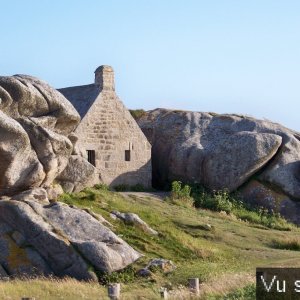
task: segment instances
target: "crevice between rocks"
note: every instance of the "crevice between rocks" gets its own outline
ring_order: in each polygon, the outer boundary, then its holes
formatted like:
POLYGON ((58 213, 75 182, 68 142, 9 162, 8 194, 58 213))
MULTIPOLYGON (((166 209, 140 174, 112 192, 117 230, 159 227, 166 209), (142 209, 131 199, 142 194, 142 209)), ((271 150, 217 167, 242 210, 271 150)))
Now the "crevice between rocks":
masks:
MULTIPOLYGON (((269 159, 265 165, 264 165, 259 169, 249 178, 242 185, 238 187, 237 191, 238 191, 246 187, 252 180, 256 180, 264 185, 269 188, 277 192, 284 194, 286 194, 286 192, 279 186, 272 183, 268 181, 263 180, 259 177, 270 167, 272 167, 272 165, 283 150, 284 146, 285 148, 285 144, 283 141, 273 156, 269 159)), ((294 198, 289 195, 288 195, 291 199, 294 198)))

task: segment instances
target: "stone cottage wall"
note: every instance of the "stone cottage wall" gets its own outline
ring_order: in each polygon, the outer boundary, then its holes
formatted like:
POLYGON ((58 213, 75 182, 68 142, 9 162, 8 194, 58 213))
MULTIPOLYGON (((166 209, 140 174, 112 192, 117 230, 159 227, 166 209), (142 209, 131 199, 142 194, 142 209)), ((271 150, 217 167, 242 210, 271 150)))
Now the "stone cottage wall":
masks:
POLYGON ((95 164, 101 181, 111 186, 123 184, 130 185, 141 184, 146 187, 150 187, 152 174, 151 165, 151 146, 133 118, 129 112, 123 104, 118 98, 114 91, 107 91, 103 90, 93 104, 89 111, 84 117, 76 130, 76 133, 79 139, 77 145, 85 157, 87 157, 87 150, 95 150, 95 164), (125 161, 125 150, 130 150, 130 161, 125 161))

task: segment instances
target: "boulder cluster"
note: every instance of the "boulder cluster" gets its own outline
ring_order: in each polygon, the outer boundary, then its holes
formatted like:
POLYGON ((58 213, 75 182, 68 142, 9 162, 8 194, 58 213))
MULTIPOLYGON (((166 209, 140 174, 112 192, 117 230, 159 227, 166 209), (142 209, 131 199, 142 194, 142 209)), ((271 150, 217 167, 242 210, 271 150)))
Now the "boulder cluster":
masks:
POLYGON ((300 224, 300 156, 300 134, 281 125, 265 120, 260 120, 250 117, 236 115, 157 109, 146 113, 138 119, 138 123, 152 145, 153 184, 161 189, 175 180, 180 180, 184 182, 200 184, 211 190, 226 190, 230 192, 239 190, 243 200, 276 211, 294 223, 300 224))
POLYGON ((73 132, 80 121, 80 116, 72 105, 57 91, 46 83, 34 77, 22 75, 16 75, 11 77, 0 77, 0 203, 0 277, 11 276, 32 276, 39 275, 70 276, 78 279, 87 280, 96 279, 95 271, 110 272, 121 269, 138 259, 141 255, 111 231, 101 219, 86 211, 74 208, 62 203, 52 201, 64 190, 71 192, 80 190, 95 183, 95 168, 84 158, 76 154, 75 147, 76 137, 73 132))

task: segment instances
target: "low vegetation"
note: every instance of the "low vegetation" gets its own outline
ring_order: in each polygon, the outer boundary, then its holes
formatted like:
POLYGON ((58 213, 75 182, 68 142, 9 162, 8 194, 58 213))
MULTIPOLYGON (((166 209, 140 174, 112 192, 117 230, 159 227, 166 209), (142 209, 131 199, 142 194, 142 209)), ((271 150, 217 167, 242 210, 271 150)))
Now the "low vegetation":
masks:
POLYGON ((276 249, 282 249, 287 250, 300 251, 300 239, 297 237, 292 237, 294 238, 275 239, 272 242, 272 247, 276 249))
POLYGON ((184 185, 179 181, 174 181, 172 184, 171 197, 174 203, 186 205, 187 201, 188 202, 198 208, 203 208, 211 210, 233 215, 237 218, 244 221, 255 224, 262 225, 269 228, 280 230, 289 231, 294 226, 289 223, 277 213, 272 212, 260 207, 253 208, 240 201, 237 195, 232 195, 225 191, 211 192, 206 191, 203 187, 196 185, 188 186, 190 185, 184 185))
POLYGON ((106 299, 106 284, 114 282, 121 282, 122 288, 122 299, 160 299, 160 288, 166 288, 170 291, 171 299, 189 299, 189 293, 187 287, 188 279, 192 277, 199 277, 201 284, 201 299, 211 300, 216 299, 255 299, 253 282, 255 278, 255 266, 300 266, 300 254, 297 247, 284 246, 274 246, 274 241, 292 241, 299 236, 300 229, 287 223, 282 223, 288 227, 288 231, 282 231, 282 227, 278 225, 279 217, 274 215, 276 226, 263 221, 266 213, 257 211, 250 211, 233 201, 233 197, 227 193, 220 193, 210 194, 204 191, 196 197, 196 189, 177 182, 173 184, 173 190, 167 200, 149 194, 132 192, 123 194, 109 190, 106 185, 98 185, 93 188, 87 188, 80 193, 68 194, 63 194, 59 200, 67 204, 87 209, 101 215, 114 226, 112 230, 144 256, 135 263, 122 271, 109 274, 98 273, 100 284, 78 282, 72 279, 60 280, 44 280, 38 279, 27 281, 14 280, 0 283, 0 299, 19 299, 26 296, 41 299, 106 299), (125 224, 121 221, 113 219, 110 214, 113 210, 136 213, 155 230, 160 233, 156 235, 149 235, 139 228, 125 224), (151 258, 165 258, 173 261, 177 267, 175 271, 166 273, 160 270, 154 270, 151 276, 146 278, 138 276, 137 271, 146 266, 151 258), (207 197, 208 203, 203 202, 203 197, 207 197), (243 212, 247 217, 242 217, 243 212), (250 220, 251 213, 254 217, 250 220))
POLYGON ((62 299, 66 300, 83 299, 89 300, 94 299, 107 299, 106 296, 107 295, 105 287, 95 283, 79 282, 73 279, 68 278, 59 280, 55 279, 31 279, 23 280, 17 279, 6 282, 0 280, 0 299, 11 300, 18 300, 24 298, 29 298, 34 297, 35 299, 52 300, 62 299))
POLYGON ((243 287, 236 290, 227 294, 220 296, 221 295, 215 296, 209 296, 205 299, 208 300, 249 300, 256 299, 256 294, 255 285, 253 284, 243 287))

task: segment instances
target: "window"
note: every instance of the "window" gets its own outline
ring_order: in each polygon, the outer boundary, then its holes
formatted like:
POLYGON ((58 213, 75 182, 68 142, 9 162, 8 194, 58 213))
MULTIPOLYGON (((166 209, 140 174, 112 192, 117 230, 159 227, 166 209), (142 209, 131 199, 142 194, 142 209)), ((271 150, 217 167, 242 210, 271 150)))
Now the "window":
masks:
POLYGON ((131 151, 129 150, 125 150, 125 161, 130 161, 131 159, 131 151))
POLYGON ((95 162, 95 150, 87 150, 87 152, 88 162, 90 163, 94 166, 96 165, 95 162))

